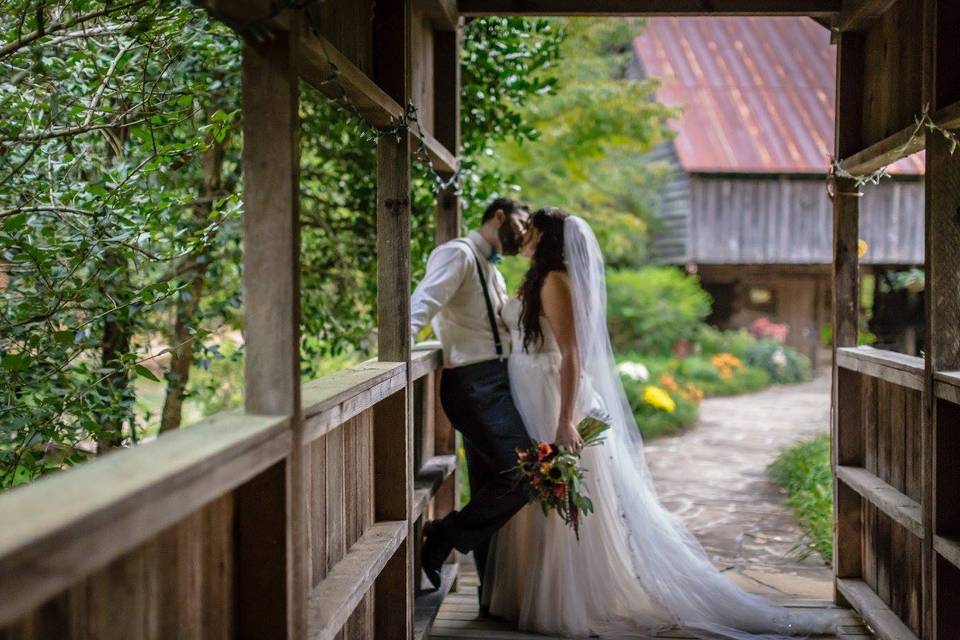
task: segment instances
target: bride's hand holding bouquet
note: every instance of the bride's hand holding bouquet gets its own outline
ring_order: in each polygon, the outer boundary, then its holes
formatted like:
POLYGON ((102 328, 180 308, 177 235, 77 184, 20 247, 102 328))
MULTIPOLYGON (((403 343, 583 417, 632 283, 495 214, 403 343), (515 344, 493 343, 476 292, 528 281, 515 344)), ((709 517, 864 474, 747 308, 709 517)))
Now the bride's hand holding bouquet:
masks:
POLYGON ((570 426, 574 433, 570 435, 563 424, 558 430, 556 443, 539 442, 536 446, 518 451, 518 462, 515 468, 521 483, 526 485, 531 502, 538 502, 546 516, 554 509, 564 522, 573 528, 578 541, 581 516, 593 512, 593 503, 583 490, 583 481, 586 470, 580 466, 580 456, 583 448, 599 445, 604 441, 604 434, 610 427, 610 417, 603 412, 593 411, 575 427, 570 426))

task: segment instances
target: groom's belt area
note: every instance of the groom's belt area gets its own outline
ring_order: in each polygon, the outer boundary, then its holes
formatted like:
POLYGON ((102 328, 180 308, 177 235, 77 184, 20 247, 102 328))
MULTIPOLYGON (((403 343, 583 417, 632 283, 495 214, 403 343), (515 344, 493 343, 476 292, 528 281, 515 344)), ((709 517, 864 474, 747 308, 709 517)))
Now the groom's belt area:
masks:
POLYGON ((443 371, 452 373, 458 376, 463 375, 480 375, 497 373, 501 371, 506 372, 507 365, 506 361, 498 358, 477 362, 455 367, 446 367, 443 371))

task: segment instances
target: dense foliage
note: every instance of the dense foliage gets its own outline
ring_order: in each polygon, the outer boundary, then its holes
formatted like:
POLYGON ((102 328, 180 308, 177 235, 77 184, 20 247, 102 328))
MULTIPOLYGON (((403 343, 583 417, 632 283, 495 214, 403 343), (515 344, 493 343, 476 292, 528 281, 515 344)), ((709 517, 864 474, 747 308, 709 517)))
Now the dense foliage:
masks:
POLYGON ((515 137, 495 146, 495 153, 487 158, 487 164, 504 168, 527 200, 537 206, 558 206, 588 219, 597 234, 609 267, 619 268, 643 265, 648 229, 654 221, 660 188, 671 169, 665 164, 651 162, 644 156, 657 144, 666 140, 670 134, 665 122, 676 112, 655 100, 656 79, 629 79, 629 65, 633 40, 644 24, 638 20, 580 19, 564 22, 565 35, 556 69, 560 80, 557 91, 539 93, 528 104, 530 122, 541 134, 534 145, 515 137))
MULTIPOLYGON (((233 405, 241 395, 242 323, 240 216, 239 38, 187 0, 134 0, 128 3, 70 0, 40 4, 17 0, 6 4, 0 20, 0 246, 0 486, 9 486, 162 430, 179 427, 191 398, 204 413, 233 405)), ((305 86, 302 94, 303 366, 306 376, 316 375, 376 348, 375 323, 375 133, 351 112, 305 86)), ((497 140, 536 138, 536 129, 524 118, 523 107, 533 95, 550 92, 557 80, 551 72, 563 36, 555 22, 493 19, 472 22, 466 33, 463 96, 464 195, 469 206, 488 199, 504 180, 495 168, 478 169, 477 162, 497 140)), ((416 277, 433 242, 434 177, 418 165, 414 191, 413 263, 416 277)))
POLYGON ((636 270, 609 271, 607 275, 608 301, 608 317, 614 348, 621 352, 634 351, 651 354, 669 354, 680 340, 693 338, 701 327, 710 310, 710 299, 695 277, 689 276, 678 269, 651 266, 636 270))
POLYGON ((794 512, 808 540, 808 546, 800 550, 800 556, 806 556, 812 551, 818 552, 828 564, 832 561, 833 531, 833 482, 830 464, 830 435, 824 434, 786 449, 769 468, 775 481, 783 487, 787 494, 787 502, 794 512))

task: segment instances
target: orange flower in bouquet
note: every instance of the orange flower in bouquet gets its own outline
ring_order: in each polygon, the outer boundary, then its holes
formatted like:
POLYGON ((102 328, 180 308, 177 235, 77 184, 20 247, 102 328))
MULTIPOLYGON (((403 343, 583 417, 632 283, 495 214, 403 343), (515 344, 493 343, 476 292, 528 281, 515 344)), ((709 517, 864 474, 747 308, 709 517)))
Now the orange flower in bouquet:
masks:
MULTIPOLYGON (((583 481, 586 470, 580 466, 580 453, 564 449, 552 443, 541 442, 527 449, 518 450, 516 470, 520 482, 526 486, 530 502, 538 502, 546 516, 551 511, 556 511, 566 524, 572 527, 578 540, 581 517, 593 511, 593 503, 583 491, 583 481)), ((594 411, 578 424, 578 431, 583 441, 583 447, 596 446, 604 441, 603 433, 610 429, 610 419, 607 414, 594 411)))

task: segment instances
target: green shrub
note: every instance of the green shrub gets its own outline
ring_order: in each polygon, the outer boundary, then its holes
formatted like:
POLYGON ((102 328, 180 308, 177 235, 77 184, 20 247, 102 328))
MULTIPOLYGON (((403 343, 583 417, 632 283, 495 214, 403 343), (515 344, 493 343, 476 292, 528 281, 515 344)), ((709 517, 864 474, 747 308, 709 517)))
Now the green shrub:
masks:
POLYGON ((608 319, 612 341, 616 351, 635 351, 651 354, 669 354, 679 339, 695 339, 704 320, 709 313, 711 301, 696 279, 673 267, 646 267, 639 270, 610 270, 607 275, 608 303, 608 319))
POLYGON ((761 368, 767 372, 772 382, 780 384, 804 382, 812 379, 812 371, 809 359, 792 348, 771 340, 760 340, 748 348, 742 359, 751 366, 761 368))
POLYGON ((732 368, 729 376, 725 377, 717 367, 711 361, 712 357, 692 356, 678 361, 676 369, 676 375, 683 380, 690 380, 702 389, 707 396, 725 396, 734 395, 756 391, 766 388, 770 383, 770 377, 763 369, 746 365, 732 368))
POLYGON ((774 480, 784 488, 787 494, 787 502, 794 512, 809 541, 805 556, 812 550, 816 550, 829 563, 832 559, 833 513, 832 477, 830 467, 830 446, 829 435, 823 434, 785 450, 770 467, 770 473, 774 480))
POLYGON ((703 325, 700 329, 696 341, 701 353, 705 355, 712 355, 722 353, 730 353, 741 359, 745 359, 747 352, 759 341, 750 332, 745 329, 722 331, 709 325, 703 325))

